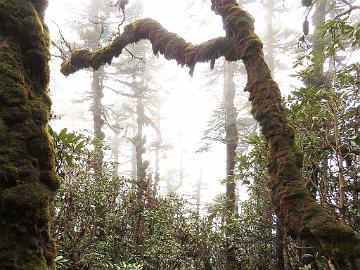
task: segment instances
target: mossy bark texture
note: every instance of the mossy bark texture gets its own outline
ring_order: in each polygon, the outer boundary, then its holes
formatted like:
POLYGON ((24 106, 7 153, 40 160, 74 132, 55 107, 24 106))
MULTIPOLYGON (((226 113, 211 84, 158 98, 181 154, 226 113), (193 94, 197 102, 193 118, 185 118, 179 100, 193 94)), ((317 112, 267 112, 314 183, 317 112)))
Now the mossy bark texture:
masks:
POLYGON ((0 0, 0 270, 42 270, 55 269, 54 260, 55 246, 50 234, 50 226, 51 217, 49 209, 49 204, 53 197, 53 192, 59 187, 59 179, 54 172, 54 151, 49 139, 46 126, 48 121, 51 102, 47 93, 49 74, 48 62, 49 58, 49 41, 47 29, 43 22, 43 15, 46 8, 46 1, 8 0, 0 0))
POLYGON ((213 39, 198 45, 191 44, 175 34, 169 32, 157 22, 151 19, 139 20, 125 27, 124 32, 108 46, 95 52, 84 50, 76 51, 69 60, 64 62, 61 69, 64 75, 68 75, 84 68, 90 67, 97 69, 106 63, 110 64, 113 58, 119 56, 126 45, 137 42, 142 39, 150 40, 155 54, 159 53, 164 55, 166 59, 175 59, 180 65, 189 67, 192 75, 196 63, 210 61, 212 67, 216 58, 224 56, 227 61, 243 60, 246 67, 248 78, 246 89, 250 94, 250 99, 252 103, 252 112, 255 118, 260 124, 268 145, 269 155, 269 163, 268 167, 271 177, 269 186, 272 191, 273 202, 278 216, 289 234, 306 240, 314 246, 317 250, 331 258, 338 269, 358 269, 355 262, 356 258, 360 257, 360 239, 351 228, 338 222, 336 218, 320 207, 310 195, 307 189, 301 172, 302 164, 302 155, 296 147, 294 130, 286 119, 281 101, 281 94, 277 84, 272 78, 270 70, 265 62, 262 49, 263 45, 259 38, 254 33, 254 22, 252 17, 237 4, 235 0, 212 0, 212 8, 215 13, 222 16, 226 36, 213 39))

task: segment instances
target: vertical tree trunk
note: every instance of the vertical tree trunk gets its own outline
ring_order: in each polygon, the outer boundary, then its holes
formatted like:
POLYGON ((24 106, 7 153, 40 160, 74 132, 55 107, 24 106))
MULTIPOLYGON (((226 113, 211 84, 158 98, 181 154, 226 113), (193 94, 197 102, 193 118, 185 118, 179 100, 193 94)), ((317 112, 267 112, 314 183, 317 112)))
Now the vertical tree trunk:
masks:
MULTIPOLYGON (((103 141, 105 137, 105 134, 102 129, 104 124, 103 115, 103 109, 102 100, 104 96, 103 91, 104 88, 103 83, 105 72, 104 67, 98 68, 100 69, 92 71, 92 81, 91 85, 92 97, 92 104, 91 109, 93 116, 94 141, 95 155, 95 160, 94 168, 96 177, 100 177, 103 167, 104 154, 103 153, 103 141)), ((93 26, 91 32, 85 37, 88 44, 92 50, 98 49, 100 41, 102 29, 102 25, 97 23, 93 22, 93 26)), ((91 8, 88 15, 90 20, 93 20, 98 21, 99 15, 101 11, 98 4, 99 0, 92 0, 90 6, 91 8)))
MULTIPOLYGON (((135 141, 132 144, 131 163, 131 179, 135 180, 137 176, 137 169, 136 152, 136 145, 135 141)), ((136 124, 134 124, 133 132, 134 140, 137 140, 136 139, 137 131, 136 124)))
POLYGON ((144 97, 144 92, 142 89, 142 85, 136 91, 137 101, 136 105, 137 121, 137 133, 135 141, 136 149, 136 164, 137 172, 138 194, 141 198, 144 194, 146 186, 146 170, 148 166, 147 162, 143 160, 143 155, 146 151, 144 146, 145 144, 145 137, 143 134, 143 128, 145 124, 145 116, 143 99, 144 97))
MULTIPOLYGON (((145 124, 145 111, 143 99, 144 99, 144 90, 141 82, 140 85, 135 88, 134 93, 137 98, 136 103, 137 125, 137 133, 134 141, 135 145, 136 157, 136 169, 137 197, 137 215, 135 233, 135 239, 138 246, 141 247, 143 242, 143 232, 142 234, 143 220, 142 215, 144 211, 145 203, 145 199, 147 186, 146 175, 146 170, 149 165, 147 161, 143 161, 143 155, 146 151, 145 146, 145 137, 143 134, 143 128, 145 124)), ((141 252, 140 256, 143 256, 142 250, 141 252)))
POLYGON ((103 94, 103 85, 104 69, 100 68, 99 70, 93 71, 93 76, 91 88, 92 88, 92 92, 93 102, 92 106, 93 118, 94 137, 95 155, 96 155, 95 160, 95 168, 96 173, 101 172, 103 163, 103 140, 105 136, 104 132, 101 130, 104 124, 104 120, 102 119, 103 113, 102 99, 104 95, 103 94))
POLYGON ((0 269, 17 269, 42 270, 55 269, 54 261, 55 249, 54 243, 50 233, 51 216, 49 206, 54 196, 53 192, 58 188, 60 183, 54 168, 54 150, 48 135, 47 126, 51 103, 48 93, 49 69, 48 65, 49 55, 49 41, 47 28, 43 21, 43 17, 46 7, 46 1, 4 0, 0 0, 0 153, 0 269))
POLYGON ((201 192, 203 177, 203 166, 202 157, 200 154, 200 165, 199 178, 197 182, 196 189, 196 199, 197 213, 200 214, 201 196, 201 192))
MULTIPOLYGON (((233 179, 236 160, 236 150, 238 142, 237 117, 236 109, 234 104, 235 90, 235 85, 233 80, 235 69, 235 63, 226 61, 224 71, 224 100, 225 112, 226 152, 227 156, 226 163, 226 217, 227 215, 226 221, 228 229, 227 233, 229 237, 234 233, 229 225, 237 213, 236 200, 236 184, 233 179)), ((235 249, 232 244, 231 239, 227 241, 226 260, 225 269, 227 270, 238 269, 236 259, 235 249)))
POLYGON ((120 116, 117 114, 115 117, 115 124, 114 135, 114 139, 112 149, 112 156, 114 157, 114 161, 115 165, 114 166, 114 170, 117 177, 119 170, 119 158, 120 154, 119 151, 120 143, 119 134, 120 120, 120 116))
POLYGON ((160 163, 160 159, 161 141, 162 141, 161 137, 161 125, 160 108, 160 104, 159 102, 157 109, 156 126, 157 130, 156 131, 157 135, 155 149, 155 166, 154 181, 154 185, 153 190, 154 188, 154 194, 156 194, 158 190, 157 190, 159 185, 160 179, 160 169, 159 165, 160 163))
POLYGON ((318 0, 315 5, 315 11, 312 19, 315 29, 313 37, 313 57, 315 61, 314 66, 313 75, 309 83, 309 87, 319 86, 324 83, 324 78, 323 69, 325 59, 324 58, 324 41, 320 34, 322 30, 322 27, 325 22, 326 12, 327 0, 318 0))
POLYGON ((265 40, 266 42, 266 46, 265 51, 266 49, 266 54, 265 58, 271 72, 273 73, 275 69, 275 52, 274 47, 276 40, 275 34, 276 36, 276 34, 273 27, 273 20, 275 7, 275 3, 274 0, 268 0, 267 3, 266 8, 267 12, 266 19, 266 36, 265 40))

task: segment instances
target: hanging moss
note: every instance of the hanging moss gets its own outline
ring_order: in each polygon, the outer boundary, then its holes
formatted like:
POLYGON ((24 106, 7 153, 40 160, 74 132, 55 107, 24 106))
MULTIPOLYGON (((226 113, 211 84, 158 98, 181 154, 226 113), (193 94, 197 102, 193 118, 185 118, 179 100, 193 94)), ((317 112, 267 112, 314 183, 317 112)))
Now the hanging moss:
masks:
POLYGON ((46 127, 49 117, 51 101, 48 96, 47 87, 49 79, 49 39, 47 29, 42 20, 47 1, 4 0, 0 0, 0 157, 0 269, 18 269, 41 270, 55 269, 54 261, 55 247, 50 235, 50 228, 51 217, 49 211, 49 205, 53 197, 53 192, 59 187, 59 179, 54 170, 54 152, 46 127))

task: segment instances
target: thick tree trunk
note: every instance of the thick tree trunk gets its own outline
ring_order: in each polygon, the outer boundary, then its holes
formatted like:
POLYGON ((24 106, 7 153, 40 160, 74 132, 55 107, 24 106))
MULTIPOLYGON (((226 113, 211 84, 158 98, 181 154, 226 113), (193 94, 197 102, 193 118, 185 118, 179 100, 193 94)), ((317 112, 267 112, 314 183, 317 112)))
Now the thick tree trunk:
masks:
POLYGON ((0 0, 0 146, 0 269, 7 270, 42 270, 55 269, 54 261, 55 249, 54 243, 50 233, 51 216, 49 206, 53 198, 54 192, 59 186, 60 182, 55 173, 54 164, 54 150, 48 135, 47 126, 51 103, 48 93, 49 70, 48 66, 49 54, 49 41, 47 29, 43 22, 43 14, 46 8, 46 3, 42 1, 8 0, 0 0))
POLYGON ((119 55, 124 47, 128 44, 137 42, 142 39, 148 39, 152 43, 154 53, 164 54, 167 59, 174 59, 180 64, 190 68, 190 74, 194 73, 195 63, 209 61, 212 68, 216 59, 223 55, 229 61, 243 60, 248 74, 248 81, 246 89, 250 94, 250 99, 252 103, 252 112, 255 118, 259 122, 267 142, 269 155, 269 163, 268 167, 271 178, 269 183, 276 212, 289 235, 300 237, 313 245, 321 253, 325 254, 334 261, 337 269, 355 269, 347 262, 354 262, 360 255, 360 239, 351 228, 338 222, 336 218, 315 202, 306 187, 301 171, 302 165, 302 154, 295 145, 295 130, 287 121, 281 101, 281 94, 277 84, 272 78, 270 70, 265 62, 262 49, 263 45, 259 38, 254 34, 254 25, 253 18, 238 5, 235 0, 212 0, 212 9, 223 18, 223 23, 226 33, 226 37, 221 37, 196 45, 187 42, 176 34, 168 32, 157 22, 151 19, 139 20, 125 27, 123 33, 114 40, 112 44, 96 52, 82 50, 75 52, 69 60, 63 63, 61 70, 66 76, 80 69, 88 67, 98 68, 106 63, 110 63, 113 58, 119 55))

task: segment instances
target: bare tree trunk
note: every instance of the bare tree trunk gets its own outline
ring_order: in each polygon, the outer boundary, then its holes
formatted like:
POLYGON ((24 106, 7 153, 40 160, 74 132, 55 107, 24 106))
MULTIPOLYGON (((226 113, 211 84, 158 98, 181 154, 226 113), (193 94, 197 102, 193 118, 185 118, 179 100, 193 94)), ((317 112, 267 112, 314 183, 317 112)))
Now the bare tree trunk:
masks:
POLYGON ((160 169, 159 165, 160 163, 160 159, 161 141, 162 141, 161 137, 161 125, 160 108, 160 104, 158 104, 157 116, 156 121, 157 132, 157 136, 155 148, 155 166, 154 181, 154 185, 153 190, 154 188, 154 193, 155 195, 158 191, 158 188, 160 180, 160 169))
MULTIPOLYGON (((233 80, 235 69, 235 63, 225 61, 224 66, 224 95, 225 117, 225 127, 226 137, 225 135, 227 157, 226 162, 226 217, 227 228, 229 228, 226 233, 227 233, 230 239, 234 231, 230 229, 234 218, 237 213, 236 200, 236 184, 234 180, 234 172, 236 161, 236 152, 239 136, 238 138, 237 121, 237 112, 234 104, 235 92, 235 85, 233 80)), ((225 269, 228 270, 237 269, 236 252, 232 242, 228 240, 226 254, 226 260, 225 269)))
POLYGON ((49 69, 48 64, 49 56, 49 40, 47 28, 43 21, 43 17, 46 7, 45 1, 29 1, 1 0, 0 6, 0 150, 0 269, 15 269, 44 270, 55 269, 54 259, 55 253, 55 247, 50 231, 51 216, 49 206, 60 183, 54 168, 54 150, 47 131, 51 103, 48 93, 49 69))
POLYGON ((119 157, 120 155, 119 150, 120 144, 119 133, 118 129, 120 126, 120 117, 121 116, 117 115, 115 117, 115 125, 116 129, 114 131, 114 139, 112 149, 112 155, 114 158, 114 170, 116 174, 117 175, 118 175, 119 169, 119 157))
MULTIPOLYGON (((136 152, 136 144, 134 140, 134 143, 132 145, 131 162, 131 179, 135 180, 137 176, 137 169, 136 152)), ((136 136, 137 132, 135 127, 134 126, 133 135, 135 140, 136 140, 136 136)))
POLYGON ((200 214, 201 198, 201 193, 203 177, 203 167, 202 156, 200 156, 200 167, 199 165, 200 170, 199 174, 199 178, 197 182, 196 189, 196 199, 197 213, 200 214))
POLYGON ((326 8, 328 0, 318 0, 315 4, 315 11, 312 19, 315 29, 313 37, 313 56, 315 60, 313 75, 309 83, 309 87, 318 86, 324 83, 324 78, 323 69, 325 59, 324 58, 324 41, 320 34, 322 30, 322 27, 325 22, 326 12, 326 8))
POLYGON ((105 136, 104 132, 101 130, 104 124, 104 120, 102 119, 103 113, 102 99, 103 97, 103 84, 104 70, 105 69, 101 68, 93 72, 92 87, 93 104, 92 105, 93 118, 94 136, 94 142, 96 158, 95 161, 95 168, 94 168, 97 173, 101 172, 103 163, 103 140, 105 136))
POLYGON ((145 124, 145 116, 143 99, 144 97, 144 91, 139 87, 140 90, 136 90, 136 95, 138 96, 136 105, 137 121, 137 133, 135 141, 136 149, 136 160, 137 176, 138 190, 138 194, 141 198, 143 196, 146 188, 146 170, 149 164, 145 161, 143 161, 143 155, 146 151, 144 146, 145 144, 145 137, 143 133, 143 128, 145 124))

